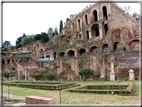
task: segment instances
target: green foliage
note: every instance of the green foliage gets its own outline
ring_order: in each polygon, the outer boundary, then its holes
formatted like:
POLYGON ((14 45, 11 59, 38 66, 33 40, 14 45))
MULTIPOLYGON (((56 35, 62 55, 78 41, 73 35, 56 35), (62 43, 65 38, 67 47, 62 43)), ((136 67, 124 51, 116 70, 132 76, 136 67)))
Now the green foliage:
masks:
POLYGON ((30 75, 37 80, 41 80, 41 74, 33 74, 35 75, 30 75))
POLYGON ((4 78, 5 77, 9 77, 9 71, 8 73, 7 71, 3 73, 4 78))
POLYGON ((27 36, 24 32, 23 36, 18 37, 16 41, 16 49, 20 48, 21 47, 22 47, 21 43, 22 39, 23 38, 27 36))
POLYGON ((3 52, 4 50, 5 52, 9 50, 8 47, 4 46, 3 52))
POLYGON ((88 68, 86 69, 82 69, 79 71, 79 75, 83 76, 84 75, 85 76, 85 80, 91 76, 92 75, 93 77, 94 71, 88 68))
POLYGON ((46 78, 51 80, 52 82, 53 78, 54 80, 56 76, 55 73, 48 73, 50 74, 46 74, 45 77, 46 78))
POLYGON ((66 18, 66 23, 69 21, 71 20, 68 18, 66 18))
POLYGON ((63 27, 63 23, 61 19, 60 24, 60 32, 61 34, 63 27))

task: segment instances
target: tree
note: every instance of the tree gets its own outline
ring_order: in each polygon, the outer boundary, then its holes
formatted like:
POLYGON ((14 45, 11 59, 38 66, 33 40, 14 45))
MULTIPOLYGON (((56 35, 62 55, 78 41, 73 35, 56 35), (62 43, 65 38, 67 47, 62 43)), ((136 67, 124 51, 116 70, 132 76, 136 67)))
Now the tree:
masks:
POLYGON ((23 35, 23 36, 18 37, 16 41, 16 49, 20 48, 21 47, 22 47, 21 43, 22 39, 23 38, 27 36, 24 32, 23 35))
POLYGON ((9 74, 7 71, 3 73, 3 76, 6 77, 6 82, 8 80, 9 74))
POLYGON ((46 74, 45 77, 46 78, 51 80, 52 82, 53 78, 54 80, 56 76, 55 73, 48 73, 50 74, 46 74))
POLYGON ((48 31, 48 34, 50 38, 53 36, 53 28, 50 27, 48 31))
POLYGON ((136 12, 135 12, 131 15, 137 19, 135 20, 139 20, 140 19, 140 15, 136 12))
POLYGON ((5 46, 8 47, 9 50, 11 46, 12 46, 10 42, 11 41, 7 41, 3 42, 3 49, 5 46))
POLYGON ((86 69, 82 69, 79 71, 79 75, 86 77, 85 78, 85 80, 89 78, 90 76, 94 74, 94 71, 88 68, 86 69))
POLYGON ((4 46, 3 52, 4 51, 8 51, 9 50, 8 47, 4 46))
POLYGON ((130 8, 132 8, 128 5, 129 6, 125 6, 123 9, 125 13, 126 13, 130 12, 130 8))
POLYGON ((35 39, 36 40, 41 40, 42 39, 41 34, 36 34, 35 39))
POLYGON ((42 32, 41 35, 42 39, 41 40, 42 43, 45 43, 49 41, 49 37, 48 34, 47 34, 44 32, 42 32))
POLYGON ((33 74, 35 75, 30 75, 37 80, 41 80, 41 74, 33 74))
POLYGON ((69 21, 71 20, 68 18, 66 18, 66 23, 69 21))
POLYGON ((55 35, 58 35, 58 28, 56 26, 54 30, 55 35))
POLYGON ((61 34, 63 27, 63 23, 61 19, 60 24, 60 32, 61 34))

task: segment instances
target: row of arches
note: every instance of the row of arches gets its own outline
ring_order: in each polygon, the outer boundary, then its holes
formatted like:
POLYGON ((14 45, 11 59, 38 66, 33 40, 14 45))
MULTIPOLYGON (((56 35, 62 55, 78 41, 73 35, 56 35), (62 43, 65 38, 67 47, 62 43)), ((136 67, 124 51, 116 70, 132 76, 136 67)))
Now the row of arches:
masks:
MULTIPOLYGON (((139 45, 140 41, 138 40, 133 40, 128 44, 129 46, 129 48, 139 47, 140 43, 139 45)), ((86 54, 86 49, 82 48, 80 48, 77 52, 77 56, 87 55, 86 54)), ((108 44, 103 44, 101 47, 101 51, 104 52, 108 52, 109 49, 107 48, 109 48, 108 44)), ((75 56, 75 51, 73 50, 69 50, 66 54, 67 57, 70 57, 75 56)), ((89 49, 89 53, 96 52, 98 49, 98 47, 96 46, 91 46, 89 49)), ((119 42, 117 41, 118 42, 114 42, 111 50, 114 51, 115 51, 119 48, 118 47, 119 42)), ((61 57, 65 57, 65 52, 60 52, 59 55, 61 57)), ((126 51, 126 48, 123 48, 123 51, 126 51)))

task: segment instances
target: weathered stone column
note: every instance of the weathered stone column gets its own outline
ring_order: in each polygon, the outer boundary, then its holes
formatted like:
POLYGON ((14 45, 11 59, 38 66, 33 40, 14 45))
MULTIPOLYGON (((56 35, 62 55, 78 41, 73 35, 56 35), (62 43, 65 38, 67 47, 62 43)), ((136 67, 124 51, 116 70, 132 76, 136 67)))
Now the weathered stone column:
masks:
POLYGON ((109 64, 111 65, 111 69, 110 76, 110 81, 115 81, 115 75, 114 68, 114 64, 113 63, 109 64))
POLYGON ((26 69, 25 72, 25 82, 27 78, 26 77, 26 69))
POLYGON ((20 71, 18 71, 18 80, 20 80, 20 71))
POLYGON ((127 72, 129 72, 129 80, 134 80, 134 71, 135 70, 131 69, 127 72))
POLYGON ((102 29, 102 25, 100 23, 99 26, 99 35, 100 39, 99 37, 100 41, 103 37, 102 29))
POLYGON ((89 39, 92 39, 91 31, 89 31, 89 39))

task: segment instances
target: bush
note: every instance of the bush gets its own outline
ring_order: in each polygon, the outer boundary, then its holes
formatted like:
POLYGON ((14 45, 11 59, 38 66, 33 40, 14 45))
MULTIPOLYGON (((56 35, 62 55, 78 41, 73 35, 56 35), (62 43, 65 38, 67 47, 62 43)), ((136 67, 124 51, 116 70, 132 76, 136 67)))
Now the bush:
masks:
POLYGON ((41 74, 33 74, 35 75, 30 75, 37 80, 41 80, 41 74))
POLYGON ((87 79, 92 75, 93 77, 94 71, 88 68, 86 69, 82 69, 79 71, 79 75, 84 76, 85 76, 85 81, 87 79))
POLYGON ((46 78, 51 80, 52 82, 53 78, 54 80, 56 76, 55 73, 48 73, 50 74, 46 74, 45 77, 46 78))
POLYGON ((9 77, 9 73, 7 71, 3 73, 3 76, 7 78, 9 77))

